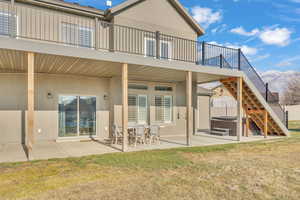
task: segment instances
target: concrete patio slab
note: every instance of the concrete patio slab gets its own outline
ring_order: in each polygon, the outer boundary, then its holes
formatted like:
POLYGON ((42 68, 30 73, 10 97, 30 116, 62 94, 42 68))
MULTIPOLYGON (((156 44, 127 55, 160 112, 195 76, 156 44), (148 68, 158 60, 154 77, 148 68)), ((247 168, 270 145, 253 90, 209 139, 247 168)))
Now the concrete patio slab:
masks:
POLYGON ((6 145, 1 145, 0 152, 0 162, 10 162, 23 161, 27 161, 27 159, 23 146, 19 144, 4 144, 6 145))
MULTIPOLYGON (((78 157, 90 155, 96 155, 110 153, 121 152, 121 145, 111 145, 104 141, 95 141, 91 141, 71 142, 62 142, 58 143, 53 141, 46 142, 42 142, 35 144, 32 153, 32 159, 37 160, 42 160, 46 159, 57 158, 78 157)), ((173 148, 186 147, 186 138, 183 134, 182 136, 173 136, 165 137, 161 138, 160 144, 138 144, 135 148, 133 144, 128 147, 128 151, 132 152, 135 151, 139 151, 161 149, 169 149, 173 148)), ((216 136, 200 133, 199 132, 196 136, 192 136, 191 141, 191 146, 203 146, 224 144, 239 143, 236 139, 236 137, 228 136, 216 136)), ((4 145, 0 145, 0 162, 12 162, 27 161, 26 155, 22 145, 18 144, 8 144, 4 145)), ((252 137, 243 137, 241 142, 248 142, 264 140, 268 140, 277 139, 281 137, 269 137, 265 139, 261 136, 254 136, 252 137)))

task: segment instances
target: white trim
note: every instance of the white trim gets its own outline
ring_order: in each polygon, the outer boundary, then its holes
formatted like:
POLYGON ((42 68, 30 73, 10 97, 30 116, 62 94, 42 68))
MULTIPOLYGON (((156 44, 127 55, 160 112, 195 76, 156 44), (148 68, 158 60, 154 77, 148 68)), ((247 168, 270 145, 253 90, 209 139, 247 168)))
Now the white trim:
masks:
POLYGON ((128 99, 130 95, 131 96, 134 96, 136 99, 136 105, 135 105, 137 109, 136 117, 136 121, 133 122, 133 121, 128 122, 129 125, 138 125, 136 124, 141 125, 148 124, 149 120, 149 117, 148 116, 150 111, 149 108, 148 103, 149 105, 148 96, 147 94, 131 93, 129 91, 128 99), (146 97, 146 119, 145 121, 141 121, 139 115, 140 110, 139 103, 139 97, 141 96, 146 97))
MULTIPOLYGON (((61 23, 60 21, 59 31, 60 39, 59 39, 64 45, 69 46, 83 47, 85 48, 96 48, 94 47, 93 47, 95 34, 95 31, 93 27, 82 26, 78 24, 72 23, 70 23, 62 21, 61 23), (90 31, 91 35, 90 42, 91 46, 84 46, 83 44, 79 44, 79 34, 80 30, 85 30, 90 31), (63 33, 63 28, 66 28, 64 27, 69 28, 74 28, 75 33, 74 37, 75 35, 74 41, 75 39, 75 44, 69 44, 65 37, 63 33)), ((68 34, 67 35, 68 37, 68 34)))
POLYGON ((173 55, 172 54, 172 42, 167 40, 160 40, 160 55, 160 59, 172 60, 173 55), (161 56, 162 54, 162 49, 163 51, 162 46, 161 44, 164 43, 168 44, 168 58, 164 58, 161 56))
MULTIPOLYGON (((14 12, 14 16, 16 20, 15 26, 16 24, 16 38, 18 38, 19 34, 19 16, 15 13, 14 12)), ((0 15, 9 16, 10 16, 12 15, 13 14, 8 11, 7 12, 5 11, 0 11, 0 15)), ((9 31, 10 31, 8 26, 8 36, 10 36, 11 33, 9 31)), ((8 22, 9 24, 9 21, 8 22)))
POLYGON ((174 118, 173 113, 174 115, 174 105, 173 101, 174 97, 173 95, 155 94, 154 95, 154 99, 155 115, 155 123, 162 124, 173 124, 174 120, 175 122, 174 118), (155 100, 157 96, 160 96, 162 98, 162 102, 163 106, 162 104, 163 114, 163 119, 162 121, 158 121, 156 118, 156 104, 155 100), (171 101, 170 104, 171 102, 170 109, 170 114, 169 112, 171 119, 170 121, 167 121, 165 118, 166 114, 165 99, 166 97, 170 97, 171 101))
POLYGON ((94 138, 99 137, 98 133, 97 118, 97 106, 98 102, 97 100, 97 96, 93 95, 87 95, 69 94, 59 94, 58 97, 58 103, 57 101, 58 107, 58 125, 57 140, 63 139, 68 138, 66 139, 79 138, 94 138), (59 104, 60 97, 69 96, 70 96, 76 97, 77 103, 77 136, 60 136, 59 134, 60 130, 59 126, 60 126, 59 104), (94 97, 96 100, 96 106, 95 113, 96 111, 95 120, 95 135, 80 135, 80 116, 79 103, 80 97, 94 97))
POLYGON ((144 38, 144 57, 156 58, 156 39, 155 38, 145 37, 144 38), (153 56, 151 56, 147 55, 147 41, 154 41, 155 42, 154 47, 154 48, 153 51, 154 49, 153 56))

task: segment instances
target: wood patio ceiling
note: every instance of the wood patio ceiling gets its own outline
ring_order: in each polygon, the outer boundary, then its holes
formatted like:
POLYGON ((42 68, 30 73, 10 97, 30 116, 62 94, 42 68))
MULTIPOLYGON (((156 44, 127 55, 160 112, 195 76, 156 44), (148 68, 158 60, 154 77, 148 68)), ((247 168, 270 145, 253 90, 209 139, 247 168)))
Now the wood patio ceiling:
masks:
MULTIPOLYGON (((107 78, 121 75, 121 64, 119 63, 94 60, 71 57, 53 55, 43 54, 35 54, 35 72, 38 73, 61 74, 68 74, 94 77, 107 78)), ((185 81, 185 71, 174 70, 163 68, 153 67, 138 65, 129 65, 129 79, 134 80, 141 80, 170 82, 185 81)), ((25 52, 12 50, 0 49, 0 73, 27 73, 27 57, 25 52)), ((206 82, 218 80, 225 77, 224 76, 204 74, 202 73, 193 73, 193 81, 206 82)))

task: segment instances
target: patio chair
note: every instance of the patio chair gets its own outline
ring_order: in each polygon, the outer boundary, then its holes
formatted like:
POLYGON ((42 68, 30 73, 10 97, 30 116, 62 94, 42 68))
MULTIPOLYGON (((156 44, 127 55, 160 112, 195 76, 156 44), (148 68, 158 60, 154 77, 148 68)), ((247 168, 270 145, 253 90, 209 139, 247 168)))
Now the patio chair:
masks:
POLYGON ((123 137, 122 130, 121 132, 118 126, 114 124, 112 127, 112 137, 111 144, 117 144, 120 138, 121 140, 123 137))
POLYGON ((159 145, 160 143, 160 136, 159 132, 160 128, 158 125, 151 125, 150 128, 150 144, 151 146, 152 142, 156 141, 159 145))
POLYGON ((145 144, 145 127, 143 126, 137 126, 135 129, 135 147, 137 146, 137 142, 142 142, 140 143, 145 144))

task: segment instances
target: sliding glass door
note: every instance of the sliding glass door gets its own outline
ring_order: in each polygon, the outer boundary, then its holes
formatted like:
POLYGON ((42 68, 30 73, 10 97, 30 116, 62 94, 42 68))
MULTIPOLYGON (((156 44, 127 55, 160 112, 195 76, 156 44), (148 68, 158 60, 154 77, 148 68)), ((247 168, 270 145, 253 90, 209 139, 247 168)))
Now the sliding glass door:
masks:
POLYGON ((94 97, 85 97, 81 96, 80 98, 79 96, 79 134, 80 136, 91 135, 96 135, 96 98, 94 97))
POLYGON ((96 97, 84 96, 59 96, 59 137, 65 137, 88 136, 96 136, 96 97))

